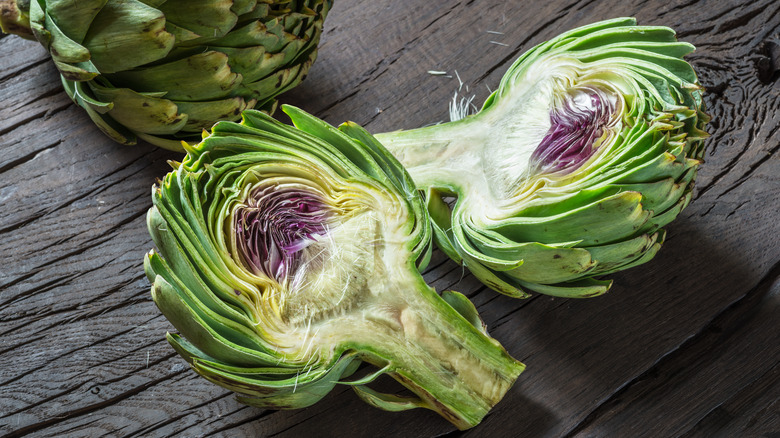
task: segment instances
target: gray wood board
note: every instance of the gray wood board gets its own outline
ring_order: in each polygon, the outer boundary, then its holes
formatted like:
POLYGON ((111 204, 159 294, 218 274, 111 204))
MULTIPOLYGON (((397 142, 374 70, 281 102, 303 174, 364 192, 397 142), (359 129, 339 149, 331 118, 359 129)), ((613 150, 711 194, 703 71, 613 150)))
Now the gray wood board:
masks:
POLYGON ((417 127, 447 119, 447 105, 459 83, 457 79, 427 74, 430 69, 456 73, 480 103, 496 87, 505 69, 523 51, 568 29, 614 16, 636 16, 641 24, 670 26, 699 49, 688 57, 708 91, 705 100, 713 119, 705 164, 700 169, 694 201, 669 227, 666 244, 651 263, 611 276, 616 284, 608 295, 583 301, 538 296, 517 301, 483 288, 475 278, 437 252, 425 277, 438 290, 460 290, 473 300, 495 338, 528 367, 511 390, 477 428, 462 433, 430 411, 389 413, 366 406, 346 387, 338 387, 317 405, 302 410, 274 411, 242 406, 230 393, 196 376, 165 342, 164 333, 173 329, 152 303, 141 257, 153 246, 144 225, 152 183, 169 169, 167 162, 180 156, 144 144, 128 148, 112 143, 64 93, 55 68, 39 44, 10 36, 0 37, 0 385, 0 434, 54 436, 386 436, 409 437, 460 436, 777 436, 780 431, 780 176, 780 4, 775 1, 552 1, 540 6, 494 0, 437 2, 392 0, 365 2, 338 0, 326 23, 320 55, 306 82, 282 98, 335 124, 351 119, 374 132, 417 127))

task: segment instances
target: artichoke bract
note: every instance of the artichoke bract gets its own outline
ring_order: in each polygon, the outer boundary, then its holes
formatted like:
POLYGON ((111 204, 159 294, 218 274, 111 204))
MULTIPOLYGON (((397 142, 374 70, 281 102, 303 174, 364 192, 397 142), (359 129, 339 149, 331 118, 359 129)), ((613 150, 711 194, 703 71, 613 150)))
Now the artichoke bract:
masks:
POLYGON ((153 190, 153 206, 148 213, 148 227, 159 252, 151 251, 144 261, 156 305, 182 335, 168 334, 168 340, 200 376, 240 394, 238 399, 245 404, 278 409, 302 408, 317 402, 337 384, 352 385, 363 401, 394 412, 419 407, 435 410, 462 430, 475 425, 501 399, 523 369, 486 331, 471 301, 457 292, 438 294, 425 283, 419 271, 429 259, 431 230, 422 199, 404 169, 370 134, 350 122, 337 129, 293 107, 283 107, 298 129, 285 125, 260 112, 247 110, 241 123, 219 122, 200 144, 187 147, 187 156, 153 190), (390 375, 416 394, 407 398, 378 392, 367 385, 381 374, 390 375), (363 361, 379 369, 360 378, 347 379, 363 361))
POLYGON ((220 120, 238 120, 242 111, 251 107, 271 112, 275 109, 277 95, 294 87, 303 80, 315 59, 323 22, 332 4, 330 0, 0 0, 0 25, 3 31, 37 39, 50 53, 60 73, 65 90, 75 103, 82 107, 101 130, 117 142, 133 145, 140 139, 164 148, 181 151, 181 140, 198 142, 201 132, 220 120))
POLYGON ((487 286, 511 296, 526 297, 529 291, 564 297, 591 297, 607 292, 612 282, 595 278, 647 262, 655 255, 664 239, 662 227, 674 219, 691 199, 695 175, 703 156, 704 125, 708 122, 695 72, 681 57, 695 50, 691 44, 676 41, 675 32, 666 27, 637 26, 633 18, 619 18, 577 28, 533 48, 516 60, 478 113, 460 120, 418 129, 380 134, 376 136, 407 168, 419 188, 428 192, 427 206, 431 214, 437 244, 454 260, 462 263, 487 286), (457 198, 452 207, 444 199, 449 195, 457 198))

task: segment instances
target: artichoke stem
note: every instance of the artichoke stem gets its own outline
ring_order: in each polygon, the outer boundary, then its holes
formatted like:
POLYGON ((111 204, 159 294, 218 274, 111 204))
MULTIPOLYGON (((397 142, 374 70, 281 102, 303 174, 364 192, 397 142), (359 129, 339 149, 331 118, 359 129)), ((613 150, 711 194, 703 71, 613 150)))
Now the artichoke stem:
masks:
POLYGON ((5 33, 17 35, 26 39, 35 40, 35 37, 31 29, 29 19, 29 0, 0 0, 0 29, 5 33))
POLYGON ((379 367, 386 367, 387 373, 415 393, 419 399, 417 406, 433 410, 463 430, 477 425, 493 406, 499 402, 511 387, 525 366, 510 356, 500 344, 479 328, 475 327, 427 286, 422 283, 417 294, 407 297, 408 306, 400 310, 398 321, 402 333, 400 342, 382 343, 383 348, 367 347, 364 360, 379 367))
POLYGON ((415 183, 419 188, 440 187, 442 182, 463 181, 476 176, 474 171, 481 159, 478 155, 474 155, 473 151, 479 149, 474 146, 496 141, 487 139, 484 133, 491 132, 477 117, 469 117, 456 121, 414 129, 375 134, 376 138, 408 169, 413 169, 415 183))

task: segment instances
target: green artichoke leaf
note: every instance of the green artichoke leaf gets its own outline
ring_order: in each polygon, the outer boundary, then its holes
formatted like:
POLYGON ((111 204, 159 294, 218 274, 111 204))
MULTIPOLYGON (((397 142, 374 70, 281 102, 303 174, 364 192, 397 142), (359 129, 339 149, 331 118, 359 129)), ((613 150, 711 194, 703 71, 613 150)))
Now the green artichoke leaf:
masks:
POLYGON ((360 378, 351 380, 340 380, 339 383, 344 385, 351 386, 360 386, 365 385, 374 381, 378 378, 384 375, 389 369, 388 367, 384 367, 379 369, 360 378))
POLYGON ((263 354, 267 347, 255 348, 247 348, 231 339, 253 340, 253 336, 248 336, 249 331, 240 329, 241 325, 230 325, 229 319, 221 318, 197 306, 197 301, 185 298, 187 291, 175 287, 166 281, 160 276, 156 276, 153 288, 153 297, 156 303, 162 310, 166 318, 185 336, 207 354, 211 357, 230 363, 243 365, 256 366, 270 365, 277 361, 273 354, 263 354))
POLYGON ((251 13, 257 6, 258 0, 233 0, 232 2, 231 9, 236 16, 240 16, 251 13))
MULTIPOLYGON (((253 5, 252 9, 241 14, 238 22, 243 23, 256 20, 265 21, 276 19, 281 14, 288 13, 293 10, 295 6, 289 7, 286 5, 281 6, 281 2, 273 2, 265 0, 258 0, 258 2, 253 5), (273 10, 271 7, 272 5, 276 7, 273 10)), ((237 5, 243 2, 236 2, 237 5)), ((306 7, 304 4, 302 7, 306 7)))
POLYGON ((287 126, 258 111, 244 111, 241 123, 218 122, 199 144, 186 144, 187 156, 152 190, 153 206, 146 219, 157 250, 149 253, 143 263, 156 305, 181 335, 168 334, 168 340, 200 376, 239 394, 238 401, 267 408, 301 408, 316 402, 340 382, 354 386, 360 397, 376 407, 393 410, 419 407, 434 410, 462 429, 474 426, 500 400, 524 368, 488 335, 473 305, 463 296, 451 291, 441 297, 424 282, 418 268, 429 258, 431 229, 423 199, 399 161, 363 129, 351 122, 336 128, 294 107, 283 107, 296 126, 287 126), (374 391, 366 386, 381 374, 392 376, 415 394, 412 402, 374 391), (377 371, 359 380, 347 380, 361 362, 374 365, 377 371))
MULTIPOLYGON (((375 174, 379 177, 380 173, 376 170, 382 171, 381 178, 385 178, 399 190, 405 192, 410 192, 414 191, 416 186, 398 160, 387 151, 382 145, 362 127, 352 122, 346 122, 339 126, 338 130, 347 135, 353 140, 358 142, 365 147, 366 153, 370 154, 370 159, 366 160, 357 160, 362 163, 361 168, 369 174, 375 174)), ((294 124, 297 120, 301 121, 301 116, 297 115, 292 119, 294 124)))
POLYGON ((88 49, 66 36, 58 27, 48 14, 45 19, 45 25, 47 30, 50 34, 50 44, 47 48, 53 55, 53 59, 58 62, 66 64, 74 64, 84 62, 90 60, 91 55, 88 49))
POLYGON ((223 120, 234 121, 240 119, 241 112, 255 105, 254 100, 248 101, 240 97, 233 97, 229 98, 212 101, 195 102, 173 101, 178 108, 179 111, 187 115, 187 122, 185 126, 187 130, 205 129, 210 128, 214 120, 223 120))
POLYGON ((157 208, 149 210, 147 227, 155 233, 154 238, 164 243, 165 247, 175 249, 163 259, 157 254, 149 254, 145 261, 145 271, 151 283, 159 275, 163 276, 169 284, 180 284, 178 277, 174 277, 173 272, 185 280, 194 295, 198 297, 201 302, 212 311, 224 317, 242 321, 246 320, 247 325, 251 323, 251 316, 242 312, 241 295, 235 293, 235 289, 208 270, 200 269, 196 264, 200 259, 196 257, 186 257, 183 248, 189 246, 192 242, 177 241, 172 234, 166 231, 165 221, 157 208))
POLYGON ((54 63, 58 70, 59 70, 62 81, 71 81, 82 82, 91 80, 97 77, 99 74, 91 63, 87 62, 72 64, 62 62, 55 60, 54 63))
POLYGON ((661 246, 660 229, 674 219, 690 201, 696 173, 704 151, 706 116, 695 70, 682 58, 694 50, 693 45, 677 41, 673 29, 657 26, 637 26, 634 18, 617 18, 577 28, 532 48, 513 63, 478 113, 452 122, 422 128, 378 134, 376 138, 391 151, 408 170, 420 190, 435 195, 427 204, 437 242, 448 256, 465 265, 487 285, 510 296, 527 296, 526 290, 566 297, 593 296, 605 293, 611 283, 593 278, 649 261, 661 246), (438 191, 443 187, 456 201, 448 205, 438 191))
MULTIPOLYGON (((169 33, 174 36, 177 46, 180 47, 189 44, 191 44, 196 47, 201 40, 201 35, 179 26, 169 21, 166 21, 165 26, 165 30, 169 33)), ((176 48, 174 48, 166 59, 173 53, 175 53, 176 48)))
POLYGON ((330 391, 339 382, 338 378, 351 375, 361 362, 352 354, 344 354, 337 362, 326 367, 307 369, 304 374, 298 368, 270 367, 240 367, 223 363, 209 357, 185 339, 175 334, 168 333, 167 338, 176 351, 189 362, 193 369, 207 379, 219 385, 234 390, 240 394, 237 399, 241 402, 249 405, 279 409, 289 409, 302 408, 315 403, 330 391))
POLYGON ((591 251, 581 248, 563 248, 553 247, 536 242, 519 244, 512 248, 503 247, 497 252, 495 247, 487 247, 480 241, 474 240, 474 245, 477 250, 470 251, 473 258, 478 260, 482 264, 507 275, 526 279, 532 282, 544 283, 552 280, 567 281, 576 279, 594 270, 597 264, 591 251), (494 259, 499 260, 508 258, 522 260, 523 263, 513 266, 503 267, 485 258, 489 254, 495 254, 494 259))
POLYGON ((33 0, 30 4, 30 23, 32 32, 45 48, 51 52, 55 64, 65 78, 76 80, 89 80, 96 76, 94 67, 89 63, 90 55, 89 51, 78 42, 74 40, 64 33, 42 5, 43 0, 33 0))
MULTIPOLYGON (((296 107, 288 107, 286 111, 294 125, 300 130, 314 135, 319 139, 332 145, 345 154, 348 162, 353 164, 371 178, 385 184, 392 184, 388 171, 390 167, 386 161, 377 161, 377 156, 372 154, 373 150, 367 147, 365 143, 359 143, 361 147, 354 147, 354 138, 344 136, 345 131, 349 136, 349 132, 359 128, 355 125, 343 130, 336 129, 324 122, 309 115, 296 107)), ((394 159, 392 163, 397 171, 402 166, 394 159)), ((396 187, 400 190, 404 190, 404 187, 396 187)), ((407 188, 414 191, 414 186, 407 188)))
POLYGON ((70 81, 61 75, 61 81, 66 92, 73 101, 83 108, 84 108, 88 115, 100 130, 119 143, 128 144, 135 144, 136 140, 136 136, 130 131, 116 122, 104 114, 114 106, 109 102, 101 102, 97 101, 89 95, 89 91, 84 83, 70 81))
MULTIPOLYGON (((184 136, 180 139, 172 139, 167 136, 160 136, 135 132, 134 136, 141 140, 158 147, 172 151, 178 152, 185 150, 187 142, 184 139, 190 140, 190 136, 184 136)), ((116 140, 118 142, 124 144, 136 144, 134 143, 128 143, 116 140)), ((181 131, 175 135, 174 138, 182 135, 181 131)))
POLYGON ((159 59, 167 55, 174 46, 176 37, 165 31, 165 16, 158 10, 148 6, 137 0, 108 1, 94 18, 83 40, 83 45, 89 50, 93 64, 104 74, 124 71, 159 59))
POLYGON ((92 22, 96 16, 109 0, 45 0, 47 16, 53 20, 64 35, 68 35, 71 39, 77 43, 82 43, 92 22))
MULTIPOLYGON (((658 232, 651 235, 652 245, 646 246, 637 252, 629 253, 622 262, 616 258, 612 259, 617 261, 610 264, 606 263, 602 263, 599 267, 598 271, 599 275, 606 275, 636 266, 638 266, 651 260, 660 249, 665 239, 665 231, 659 228, 658 232), (631 256, 635 256, 634 260, 628 260, 631 256)), ((604 246, 609 248, 611 245, 604 246)))
POLYGON ((142 132, 155 135, 175 134, 188 122, 188 115, 180 113, 180 107, 170 100, 152 97, 137 92, 127 88, 116 88, 104 87, 94 82, 90 84, 90 90, 98 101, 109 102, 113 105, 106 114, 123 126, 135 132, 142 132), (142 107, 143 111, 138 111, 134 109, 142 107))
POLYGON ((268 32, 266 25, 260 21, 252 21, 234 29, 225 35, 216 39, 205 39, 211 46, 239 48, 258 46, 262 47, 268 52, 276 52, 285 45, 280 41, 280 37, 268 32))
POLYGON ((450 290, 446 290, 441 293, 442 299, 452 306, 452 307, 476 328, 487 335, 487 326, 479 315, 477 310, 473 303, 464 295, 462 293, 450 290))
POLYGON ((233 10, 233 0, 167 0, 157 7, 164 15, 167 21, 198 35, 208 37, 221 37, 231 30, 237 24, 238 16, 233 10))
POLYGON ((474 259, 467 255, 462 256, 462 264, 469 269, 475 277, 479 278, 482 283, 496 291, 511 297, 520 298, 529 298, 531 295, 523 290, 523 286, 515 279, 505 275, 499 271, 490 269, 478 260, 474 259))
POLYGON ((462 263, 462 259, 455 248, 453 242, 453 237, 451 221, 451 213, 449 205, 444 200, 445 192, 440 189, 431 187, 427 189, 426 204, 426 208, 430 215, 431 225, 433 232, 433 240, 438 248, 450 258, 457 263, 462 263))
POLYGON ((596 267, 594 271, 600 273, 608 271, 612 271, 615 267, 624 266, 632 263, 642 255, 654 249, 660 248, 660 243, 663 241, 661 232, 656 232, 652 234, 646 233, 640 233, 635 237, 610 244, 598 246, 592 246, 587 249, 593 259, 602 261, 596 267))
POLYGON ((3 4, 3 10, 0 14, 0 31, 11 34, 15 34, 23 38, 33 40, 36 38, 32 28, 37 27, 35 23, 31 23, 30 0, 19 0, 20 5, 15 1, 8 1, 3 4))
POLYGON ((275 69, 284 64, 284 53, 268 53, 264 47, 260 46, 255 46, 238 48, 226 47, 217 47, 211 46, 210 49, 226 54, 228 57, 231 70, 242 75, 243 81, 252 82, 268 76, 273 73, 275 69))
POLYGON ((194 101, 213 100, 229 96, 233 90, 237 88, 243 79, 241 75, 232 71, 228 64, 229 60, 227 55, 216 51, 208 51, 168 63, 124 72, 111 74, 106 76, 112 83, 122 83, 136 90, 146 92, 157 92, 167 90, 166 98, 171 100, 194 101))
POLYGON ((619 185, 620 189, 628 191, 642 194, 642 204, 643 208, 656 214, 664 211, 676 203, 682 196, 693 178, 693 172, 686 172, 687 177, 678 183, 673 179, 669 178, 658 181, 634 184, 619 185))
POLYGON ((140 2, 145 4, 146 5, 156 9, 159 9, 160 6, 168 0, 139 0, 140 2))
POLYGON ((406 397, 383 393, 374 390, 364 386, 355 386, 353 388, 358 396, 365 402, 370 405, 391 412, 400 412, 426 406, 420 398, 410 397, 406 397))
POLYGON ((338 382, 338 378, 349 372, 354 363, 360 363, 355 359, 347 357, 332 366, 321 370, 299 372, 282 381, 256 376, 244 377, 238 371, 226 373, 215 367, 210 367, 200 361, 196 361, 194 369, 209 380, 241 394, 237 397, 238 401, 249 405, 274 409, 297 409, 312 405, 329 393, 338 382), (262 389, 258 388, 257 381, 263 381, 262 389))
POLYGON ((649 219, 651 212, 645 210, 641 204, 642 194, 635 192, 622 192, 568 212, 544 218, 524 217, 514 217, 506 220, 497 225, 486 227, 516 241, 532 241, 537 236, 541 236, 546 241, 570 241, 580 238, 583 246, 608 243, 621 240, 631 235, 649 219))
POLYGON ((88 106, 97 113, 104 114, 113 108, 113 102, 103 102, 96 99, 92 96, 87 83, 67 80, 63 77, 62 82, 67 94, 80 106, 88 106))
POLYGON ((599 280, 591 278, 582 279, 577 281, 556 283, 555 285, 536 283, 513 278, 521 287, 547 295, 564 298, 588 298, 602 295, 608 291, 612 285, 612 280, 599 280))
POLYGON ((301 64, 288 69, 275 71, 272 75, 257 81, 244 83, 241 84, 241 89, 237 94, 248 96, 258 100, 258 107, 263 108, 270 102, 268 99, 262 101, 262 96, 267 96, 271 90, 281 90, 286 91, 293 88, 299 84, 303 79, 304 72, 309 68, 309 65, 301 64))

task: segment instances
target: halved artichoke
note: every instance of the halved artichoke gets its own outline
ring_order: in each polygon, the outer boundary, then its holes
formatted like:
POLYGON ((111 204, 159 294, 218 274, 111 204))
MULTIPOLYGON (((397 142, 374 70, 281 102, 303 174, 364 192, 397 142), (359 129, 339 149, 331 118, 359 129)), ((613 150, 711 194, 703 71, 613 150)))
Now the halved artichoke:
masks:
POLYGON ((240 402, 270 408, 301 408, 315 403, 337 384, 351 384, 363 400, 375 406, 394 411, 422 407, 434 410, 462 429, 476 425, 502 397, 524 368, 488 335, 472 304, 463 295, 448 291, 441 297, 426 284, 417 269, 426 263, 430 248, 430 226, 422 200, 405 170, 375 139, 357 125, 347 123, 338 130, 295 108, 284 107, 298 129, 280 123, 259 111, 245 111, 242 124, 220 121, 200 144, 188 147, 186 158, 153 189, 153 206, 148 215, 148 228, 160 252, 150 252, 144 263, 155 303, 182 335, 168 334, 168 340, 202 377, 238 393, 240 402), (409 398, 379 393, 365 386, 382 373, 392 376, 417 395, 409 398), (359 380, 344 381, 362 361, 375 365, 380 370, 359 380))
POLYGON ((526 290, 563 297, 588 297, 606 293, 612 282, 593 278, 645 263, 656 254, 665 236, 661 227, 673 220, 690 201, 696 171, 703 155, 704 125, 708 122, 695 72, 682 57, 695 49, 692 45, 677 41, 671 28, 638 26, 633 18, 620 18, 585 26, 565 33, 526 52, 508 70, 496 91, 488 98, 480 112, 462 120, 424 128, 380 134, 375 136, 403 163, 420 189, 426 190, 437 243, 451 258, 466 265, 476 277, 497 291, 516 297, 527 297, 526 290), (452 209, 442 199, 447 196, 458 197, 452 209))
POLYGON ((220 120, 238 120, 242 110, 256 108, 271 112, 275 109, 277 95, 294 87, 304 78, 315 59, 323 22, 332 4, 331 0, 1 0, 0 26, 4 31, 28 37, 33 36, 46 47, 59 71, 66 91, 76 104, 84 108, 99 128, 117 142, 134 145, 139 138, 160 147, 181 151, 181 140, 198 142, 201 132, 220 120))

